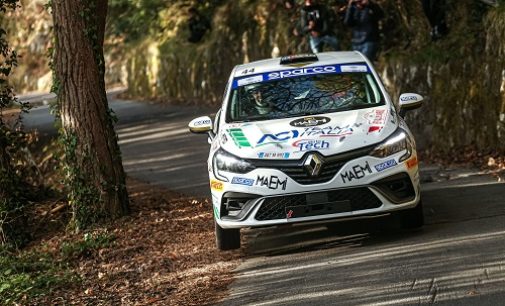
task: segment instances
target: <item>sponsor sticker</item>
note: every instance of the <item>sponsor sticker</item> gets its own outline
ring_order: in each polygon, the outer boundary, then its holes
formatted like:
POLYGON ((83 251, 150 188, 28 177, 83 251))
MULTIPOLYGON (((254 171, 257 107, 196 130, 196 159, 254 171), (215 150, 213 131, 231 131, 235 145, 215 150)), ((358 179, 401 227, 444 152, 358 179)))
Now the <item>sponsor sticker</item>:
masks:
POLYGON ((268 133, 263 135, 257 142, 257 146, 265 145, 269 144, 284 143, 291 139, 295 139, 299 137, 312 137, 316 136, 323 137, 342 137, 353 134, 353 129, 349 125, 344 127, 334 126, 329 126, 321 127, 317 126, 311 127, 306 127, 303 131, 295 130, 285 131, 278 133, 272 134, 268 133))
MULTIPOLYGON (((356 63, 358 64, 334 65, 330 65, 311 67, 288 69, 279 71, 275 71, 239 78, 233 79, 232 88, 235 89, 239 87, 254 83, 269 81, 293 77, 302 76, 322 74, 349 73, 356 73, 369 72, 370 70, 368 66, 364 64, 356 63)), ((245 75, 255 72, 253 70, 246 70, 238 74, 245 75)))
POLYGON ((239 185, 252 186, 254 183, 254 179, 251 179, 239 177, 233 177, 232 182, 230 183, 239 185))
POLYGON ((412 96, 403 96, 399 99, 403 102, 413 101, 417 101, 419 99, 415 96, 411 95, 412 96))
POLYGON ((290 125, 296 127, 308 127, 322 125, 328 123, 331 119, 327 117, 319 116, 312 116, 310 117, 306 117, 298 119, 295 120, 290 122, 290 125))
POLYGON ((245 78, 238 80, 237 85, 240 86, 244 86, 250 84, 261 82, 263 81, 263 75, 258 75, 256 76, 245 78))
POLYGON ((407 159, 406 165, 409 170, 418 165, 418 161, 417 156, 415 156, 411 157, 408 161, 407 159))
POLYGON ((369 124, 372 125, 384 125, 387 113, 387 111, 383 109, 378 109, 370 112, 368 112, 364 115, 365 119, 367 119, 369 124))
POLYGON ((274 152, 275 153, 267 152, 261 152, 259 153, 258 154, 258 158, 262 159, 263 158, 281 158, 288 159, 290 155, 290 153, 286 152, 282 152, 278 153, 274 152))
POLYGON ((223 183, 219 181, 215 180, 211 180, 210 183, 211 190, 220 191, 224 190, 223 189, 223 183))
POLYGON ((194 122, 194 126, 197 127, 195 126, 209 125, 211 124, 211 120, 209 119, 205 119, 207 120, 202 120, 194 122))
POLYGON ((251 145, 248 140, 243 131, 241 128, 231 128, 227 130, 230 136, 238 148, 247 147, 251 147, 251 145))
POLYGON ((342 65, 341 67, 341 71, 344 72, 367 72, 368 70, 368 69, 366 65, 342 65))
POLYGON ((330 143, 324 140, 312 139, 314 140, 299 140, 293 143, 292 146, 298 148, 298 151, 295 152, 305 152, 313 150, 320 150, 327 149, 330 147, 330 143))
POLYGON ((392 160, 389 160, 380 164, 374 166, 375 169, 379 172, 383 171, 389 168, 393 167, 397 165, 397 163, 394 159, 390 159, 392 160))
POLYGON ((270 189, 275 190, 279 189, 286 190, 287 184, 287 177, 283 180, 278 177, 273 175, 271 176, 262 176, 258 175, 257 177, 256 184, 258 186, 266 187, 270 189))
POLYGON ((358 180, 364 177, 368 174, 371 174, 372 172, 371 168, 368 162, 367 161, 365 165, 359 165, 359 164, 354 166, 348 171, 341 174, 342 182, 345 183, 350 182, 353 180, 358 180))

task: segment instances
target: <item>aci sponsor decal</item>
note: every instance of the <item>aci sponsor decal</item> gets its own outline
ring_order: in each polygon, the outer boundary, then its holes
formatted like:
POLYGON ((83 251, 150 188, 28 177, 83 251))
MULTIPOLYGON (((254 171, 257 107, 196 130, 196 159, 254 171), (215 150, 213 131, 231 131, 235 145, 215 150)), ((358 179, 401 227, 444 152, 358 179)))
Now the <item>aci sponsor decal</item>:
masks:
POLYGON ((328 123, 331 119, 327 117, 319 116, 314 116, 310 117, 306 117, 295 120, 290 122, 290 125, 296 127, 308 127, 322 125, 328 123))
POLYGON ((351 170, 341 174, 341 176, 343 183, 350 182, 354 180, 360 179, 364 177, 368 174, 371 174, 372 172, 371 168, 368 162, 363 166, 361 165, 356 165, 351 168, 351 170))
POLYGON ((277 152, 272 153, 268 152, 261 152, 257 154, 260 159, 265 158, 281 158, 288 159, 290 155, 291 154, 287 152, 283 152, 275 153, 277 152))
POLYGON ((251 145, 243 132, 241 128, 232 128, 227 130, 230 136, 231 137, 238 148, 247 147, 251 147, 251 145))
POLYGON ((232 182, 230 183, 239 185, 252 186, 254 183, 254 179, 251 179, 239 177, 233 177, 232 182))
POLYGON ((330 143, 324 140, 321 140, 315 139, 313 140, 299 140, 293 143, 292 146, 298 148, 298 151, 294 152, 304 152, 314 150, 320 150, 327 149, 330 147, 330 143))
POLYGON ((380 164, 374 166, 377 171, 380 172, 392 167, 396 166, 397 164, 397 163, 394 159, 390 159, 392 160, 389 160, 380 164))
POLYGON ((219 181, 215 180, 211 180, 210 182, 210 186, 212 190, 218 191, 222 191, 223 189, 223 183, 219 181))
POLYGON ((299 137, 303 137, 307 136, 311 137, 315 136, 324 137, 342 137, 353 134, 353 129, 349 126, 341 127, 337 126, 331 127, 333 126, 320 127, 316 126, 314 127, 309 127, 305 128, 302 132, 295 130, 286 131, 274 134, 265 134, 261 137, 257 143, 257 146, 265 145, 269 144, 282 143, 287 141, 291 139, 295 139, 299 137))
POLYGON ((411 157, 408 161, 407 159, 406 165, 409 170, 418 165, 418 161, 417 156, 415 156, 411 157))
POLYGON ((271 176, 261 176, 257 175, 256 185, 259 186, 267 187, 270 189, 275 190, 279 189, 286 190, 287 184, 287 177, 283 180, 278 177, 273 175, 271 176))

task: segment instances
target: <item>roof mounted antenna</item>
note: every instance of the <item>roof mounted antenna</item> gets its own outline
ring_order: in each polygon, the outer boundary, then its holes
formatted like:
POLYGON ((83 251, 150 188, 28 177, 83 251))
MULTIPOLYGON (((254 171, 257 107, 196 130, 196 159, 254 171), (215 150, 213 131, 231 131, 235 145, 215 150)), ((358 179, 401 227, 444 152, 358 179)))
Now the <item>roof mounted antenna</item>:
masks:
POLYGON ((317 62, 318 58, 316 54, 298 54, 296 55, 292 55, 281 57, 280 62, 281 65, 286 65, 300 63, 313 62, 317 62))

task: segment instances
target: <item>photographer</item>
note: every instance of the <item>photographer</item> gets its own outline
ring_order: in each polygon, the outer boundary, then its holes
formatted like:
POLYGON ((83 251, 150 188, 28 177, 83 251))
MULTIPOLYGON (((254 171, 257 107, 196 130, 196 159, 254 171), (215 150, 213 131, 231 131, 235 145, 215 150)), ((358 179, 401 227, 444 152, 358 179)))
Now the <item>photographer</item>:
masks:
POLYGON ((384 13, 380 6, 373 1, 365 0, 349 0, 344 20, 345 25, 352 27, 352 49, 356 51, 360 51, 372 61, 376 60, 376 57, 379 46, 379 20, 384 17, 384 13))
POLYGON ((316 0, 305 0, 305 4, 301 10, 301 28, 303 33, 308 35, 310 47, 313 53, 322 52, 325 45, 329 46, 335 51, 339 50, 338 41, 332 30, 331 15, 327 8, 324 5, 318 4, 316 0))

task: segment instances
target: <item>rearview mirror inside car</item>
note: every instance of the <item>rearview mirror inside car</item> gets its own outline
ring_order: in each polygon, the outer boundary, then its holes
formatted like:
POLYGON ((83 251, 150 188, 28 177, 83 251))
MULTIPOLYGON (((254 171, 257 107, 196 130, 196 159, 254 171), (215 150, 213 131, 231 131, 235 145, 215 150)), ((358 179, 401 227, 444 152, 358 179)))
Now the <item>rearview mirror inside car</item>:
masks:
POLYGON ((211 131, 212 131, 213 124, 212 126, 212 120, 207 116, 204 116, 193 119, 188 125, 189 129, 192 133, 199 133, 197 134, 207 133, 211 131))
POLYGON ((399 98, 400 114, 401 117, 404 117, 407 111, 413 110, 418 108, 422 106, 422 102, 424 99, 421 95, 414 93, 403 93, 405 94, 401 94, 399 98))

